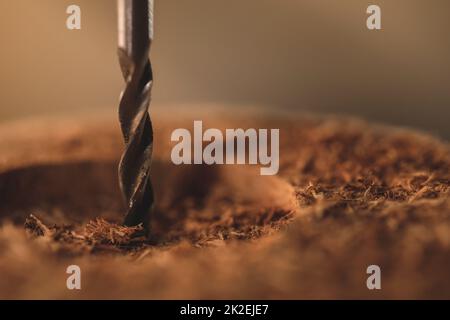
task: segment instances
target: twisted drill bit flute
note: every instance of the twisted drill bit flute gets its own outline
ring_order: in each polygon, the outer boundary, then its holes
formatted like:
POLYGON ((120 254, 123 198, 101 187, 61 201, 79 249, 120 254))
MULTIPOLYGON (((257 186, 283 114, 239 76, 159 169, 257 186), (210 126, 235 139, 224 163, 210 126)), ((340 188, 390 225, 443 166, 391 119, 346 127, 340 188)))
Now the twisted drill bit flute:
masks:
POLYGON ((125 146, 119 166, 119 182, 122 193, 126 201, 127 209, 124 224, 128 226, 135 226, 142 223, 147 233, 149 228, 150 213, 154 201, 154 197, 149 175, 150 169, 153 145, 153 131, 148 110, 150 102, 153 77, 149 56, 150 47, 153 37, 153 0, 118 0, 118 20, 119 30, 118 52, 121 69, 126 85, 122 93, 119 108, 119 118, 125 146))

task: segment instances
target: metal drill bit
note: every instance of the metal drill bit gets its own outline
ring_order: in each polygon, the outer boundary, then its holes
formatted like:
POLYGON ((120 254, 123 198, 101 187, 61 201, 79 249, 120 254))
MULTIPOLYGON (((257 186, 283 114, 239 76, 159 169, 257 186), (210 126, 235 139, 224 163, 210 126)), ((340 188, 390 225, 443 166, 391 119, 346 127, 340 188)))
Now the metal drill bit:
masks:
POLYGON ((150 102, 153 77, 149 56, 150 47, 153 37, 153 0, 118 0, 118 22, 119 30, 118 53, 121 67, 126 86, 122 93, 119 108, 119 118, 125 145, 125 149, 119 165, 119 181, 121 190, 127 205, 127 210, 124 224, 128 226, 135 226, 142 223, 148 233, 149 227, 150 212, 154 201, 154 197, 149 175, 150 169, 153 145, 153 131, 148 110, 150 102))

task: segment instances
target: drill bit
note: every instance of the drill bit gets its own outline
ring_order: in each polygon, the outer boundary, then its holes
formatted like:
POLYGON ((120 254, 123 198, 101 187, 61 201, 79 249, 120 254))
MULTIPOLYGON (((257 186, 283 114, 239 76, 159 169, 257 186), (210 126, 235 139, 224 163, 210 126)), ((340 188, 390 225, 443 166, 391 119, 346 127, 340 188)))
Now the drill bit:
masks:
POLYGON ((153 146, 153 131, 148 110, 150 102, 153 77, 149 56, 150 47, 153 37, 153 0, 118 0, 118 21, 119 29, 118 52, 121 69, 126 85, 121 95, 119 110, 119 118, 125 146, 119 165, 119 184, 127 206, 127 210, 124 222, 125 226, 134 226, 142 224, 148 234, 150 215, 154 200, 154 196, 149 176, 153 146))

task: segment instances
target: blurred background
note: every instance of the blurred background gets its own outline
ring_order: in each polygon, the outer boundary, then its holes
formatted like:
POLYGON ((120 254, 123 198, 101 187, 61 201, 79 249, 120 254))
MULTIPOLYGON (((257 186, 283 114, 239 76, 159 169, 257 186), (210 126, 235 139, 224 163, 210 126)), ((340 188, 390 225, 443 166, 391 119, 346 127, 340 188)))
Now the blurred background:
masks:
MULTIPOLYGON (((151 52, 156 81, 153 93, 155 110, 168 104, 225 103, 232 105, 259 105, 277 109, 293 109, 319 113, 332 113, 356 115, 374 121, 419 128, 450 139, 450 95, 450 2, 446 0, 372 0, 226 0, 156 0, 156 38, 151 52), (382 10, 382 31, 369 31, 366 27, 366 10, 369 4, 378 4, 382 10)), ((114 0, 2 0, 0 4, 0 37, 1 41, 0 64, 0 121, 47 114, 72 114, 99 110, 116 113, 119 95, 123 85, 116 54, 116 4, 114 0), (66 8, 72 4, 80 5, 82 12, 82 31, 66 30, 66 8)))

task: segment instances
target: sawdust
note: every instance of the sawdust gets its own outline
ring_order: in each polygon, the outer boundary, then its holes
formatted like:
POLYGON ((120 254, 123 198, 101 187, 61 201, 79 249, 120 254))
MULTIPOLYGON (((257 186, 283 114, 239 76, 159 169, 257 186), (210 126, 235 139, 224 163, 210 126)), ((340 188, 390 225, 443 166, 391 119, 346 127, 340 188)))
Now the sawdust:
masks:
POLYGON ((69 250, 73 249, 78 252, 94 252, 103 251, 119 252, 120 250, 127 251, 140 248, 145 245, 147 240, 144 234, 144 229, 142 225, 134 227, 127 227, 117 224, 109 222, 101 218, 97 218, 89 222, 82 228, 73 225, 63 226, 56 225, 50 226, 45 225, 42 221, 33 215, 30 215, 26 220, 24 226, 30 236, 39 237, 43 237, 50 241, 61 244, 58 250, 64 249, 69 250))
MULTIPOLYGON (((330 298, 450 298, 450 197, 450 153, 448 144, 422 133, 377 126, 350 119, 278 118, 261 116, 242 119, 231 118, 209 119, 212 127, 281 128, 281 164, 279 177, 260 177, 257 168, 243 167, 172 166, 167 158, 170 148, 170 133, 174 128, 189 127, 189 119, 173 120, 157 119, 155 157, 153 171, 158 203, 152 218, 152 239, 142 239, 139 227, 130 229, 119 226, 123 211, 121 198, 116 186, 116 160, 121 150, 120 138, 114 129, 98 123, 94 126, 85 123, 59 140, 43 146, 47 159, 30 157, 20 168, 8 169, 8 158, 0 176, 0 190, 8 201, 0 203, 0 216, 5 222, 0 230, 0 267, 5 277, 0 282, 0 297, 44 298, 330 298), (85 287, 80 293, 69 292, 65 287, 65 266, 75 263, 82 267, 85 287), (366 289, 366 267, 371 264, 379 264, 383 271, 383 290, 377 292, 366 289), (27 236, 22 230, 26 217, 27 236), (94 135, 100 125, 102 136, 94 135), (106 289, 113 283, 115 290, 106 289)), ((29 154, 35 147, 23 140, 21 155, 29 154)))

